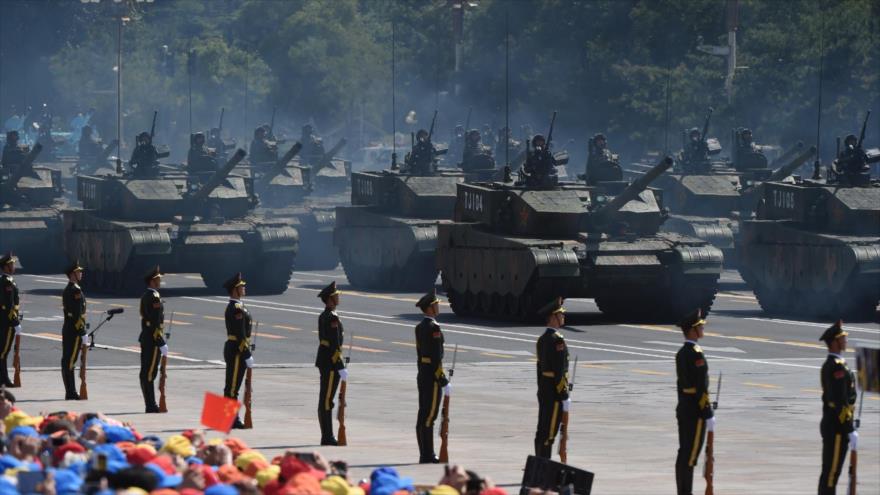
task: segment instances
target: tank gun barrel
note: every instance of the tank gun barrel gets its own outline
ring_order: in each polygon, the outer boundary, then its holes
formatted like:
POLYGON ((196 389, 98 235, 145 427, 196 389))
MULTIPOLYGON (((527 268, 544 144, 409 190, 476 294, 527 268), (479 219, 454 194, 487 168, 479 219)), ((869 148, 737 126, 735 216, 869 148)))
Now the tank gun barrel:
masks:
POLYGON ((770 164, 770 168, 775 168, 781 164, 783 164, 787 162, 797 153, 803 149, 804 145, 803 141, 798 141, 795 145, 790 148, 781 155, 770 164))
POLYGON ((809 160, 816 152, 816 146, 811 146, 810 148, 799 155, 789 162, 773 171, 771 175, 769 176, 768 181, 779 181, 789 176, 797 169, 809 160))
POLYGON ((332 158, 347 144, 347 140, 343 137, 334 147, 323 155, 317 167, 319 169, 323 168, 329 165, 332 158))
POLYGON ((234 168, 246 155, 245 150, 239 148, 224 166, 224 167, 214 173, 206 183, 192 194, 188 199, 195 202, 205 201, 214 189, 215 189, 222 183, 234 168))
POLYGON ((284 170, 288 164, 302 148, 302 144, 300 142, 296 142, 275 164, 260 180, 261 186, 265 186, 269 184, 270 181, 284 170))
POLYGON ((673 160, 671 156, 667 156, 656 165, 643 175, 634 181, 621 192, 597 211, 596 214, 601 215, 610 215, 622 208, 625 204, 639 196, 649 185, 653 181, 673 165, 673 160))

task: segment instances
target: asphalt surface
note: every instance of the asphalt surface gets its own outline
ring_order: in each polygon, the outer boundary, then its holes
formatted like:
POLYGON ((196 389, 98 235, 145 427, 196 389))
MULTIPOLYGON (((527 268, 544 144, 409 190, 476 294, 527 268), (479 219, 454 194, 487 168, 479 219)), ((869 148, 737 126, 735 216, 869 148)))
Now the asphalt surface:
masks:
MULTIPOLYGON (((323 307, 316 294, 334 279, 343 292, 338 310, 352 344, 353 362, 414 363, 414 327, 421 317, 414 303, 422 294, 361 292, 350 288, 341 269, 331 271, 295 272, 286 294, 244 299, 258 323, 256 359, 259 364, 313 363, 317 345, 317 317, 323 307)), ((829 322, 784 320, 764 316, 755 300, 734 271, 726 271, 707 328, 707 336, 701 343, 711 360, 750 362, 757 367, 791 367, 816 368, 824 357, 824 346, 817 339, 829 322)), ((673 326, 608 321, 589 299, 571 299, 566 302, 568 312, 564 333, 572 352, 582 363, 633 359, 670 361, 681 344, 681 332, 673 326)), ((223 314, 228 298, 205 290, 198 275, 168 274, 161 293, 165 302, 166 322, 171 328, 170 350, 174 361, 220 365, 225 337, 223 314)), ((446 335, 447 353, 458 344, 458 359, 463 362, 485 362, 523 360, 533 357, 534 342, 543 330, 539 327, 458 317, 444 304, 439 319, 446 335)), ((52 367, 60 360, 61 292, 65 284, 64 276, 15 275, 23 294, 22 308, 25 314, 22 354, 27 366, 52 367)), ((94 328, 108 308, 121 307, 126 311, 100 329, 96 338, 99 348, 89 356, 93 365, 135 365, 139 328, 138 299, 122 299, 87 293, 89 320, 94 328)), ((851 347, 869 344, 880 345, 880 320, 868 322, 847 322, 851 347)))
MULTIPOLYGON (((364 292, 350 289, 340 268, 334 271, 295 272, 286 294, 244 299, 260 326, 256 340, 255 429, 238 433, 252 445, 274 454, 289 449, 319 450, 329 457, 350 460, 355 477, 366 476, 375 465, 392 464, 421 483, 435 483, 441 473, 437 467, 413 465, 417 454, 411 426, 416 414, 414 325, 421 319, 414 303, 422 294, 364 292), (322 307, 316 293, 334 279, 343 292, 339 312, 353 346, 350 373, 349 448, 317 448, 317 375, 313 365, 317 347, 316 322, 322 307)), ((714 383, 719 372, 723 374, 716 457, 716 486, 720 493, 796 494, 814 491, 819 469, 820 368, 827 351, 817 339, 830 322, 782 320, 766 317, 735 272, 727 271, 708 323, 706 338, 700 343, 706 352, 714 383)), ((223 387, 222 350, 225 340, 223 314, 228 298, 206 291, 197 275, 169 274, 161 291, 171 325, 169 372, 169 415, 144 415, 137 379, 138 300, 86 294, 93 329, 107 309, 121 306, 126 311, 99 330, 96 349, 89 353, 90 400, 86 403, 64 403, 58 368, 60 358, 61 292, 66 281, 60 276, 34 276, 22 273, 15 275, 23 294, 24 332, 21 348, 24 387, 15 392, 25 410, 101 410, 134 423, 145 433, 168 434, 198 425, 202 394, 207 390, 219 393, 223 387)), ((569 463, 598 473, 594 493, 647 494, 674 492, 675 422, 674 355, 681 343, 681 332, 672 326, 608 321, 590 300, 567 300, 568 327, 562 331, 579 363, 573 398, 569 463)), ((518 485, 524 460, 532 448, 535 415, 533 351, 542 327, 459 318, 444 304, 439 321, 446 335, 448 361, 458 345, 451 441, 452 459, 511 488, 518 485)), ((880 486, 880 396, 868 395, 864 401, 860 461, 860 493, 877 493, 880 486)), ((852 346, 880 345, 880 319, 845 323, 852 346)), ((854 368, 852 351, 845 356, 854 368)))

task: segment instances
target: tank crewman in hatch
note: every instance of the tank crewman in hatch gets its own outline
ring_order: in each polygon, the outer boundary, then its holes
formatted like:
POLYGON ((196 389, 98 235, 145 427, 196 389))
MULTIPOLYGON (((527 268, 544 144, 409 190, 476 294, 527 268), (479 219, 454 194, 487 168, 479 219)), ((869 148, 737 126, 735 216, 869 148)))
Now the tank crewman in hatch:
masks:
POLYGON ((611 152, 607 147, 607 140, 604 134, 598 133, 589 139, 588 150, 588 159, 586 167, 586 181, 587 185, 594 185, 599 182, 608 181, 621 181, 623 176, 618 157, 611 152))
POLYGON ((711 166, 709 155, 709 149, 705 138, 699 129, 695 127, 688 130, 688 141, 681 154, 681 160, 684 170, 689 173, 699 173, 708 171, 711 166))
POLYGON ((435 170, 436 149, 430 140, 428 131, 424 129, 420 129, 416 135, 416 141, 411 151, 407 156, 405 162, 408 172, 413 175, 422 176, 429 176, 433 174, 435 170))
POLYGON ((491 170, 495 168, 495 162, 492 153, 491 148, 482 144, 480 131, 473 129, 466 133, 465 145, 461 167, 464 172, 479 170, 491 170))
POLYGON ((29 146, 19 144, 19 132, 15 130, 6 132, 6 141, 3 148, 2 155, 2 160, 0 160, 0 165, 4 168, 11 169, 19 165, 24 162, 25 158, 29 151, 29 146))
POLYGON ((205 134, 201 132, 197 132, 191 136, 191 145, 188 152, 187 165, 187 172, 191 174, 196 173, 215 172, 218 167, 216 154, 206 146, 206 141, 205 134))
POLYGON ((69 281, 62 294, 63 317, 62 336, 62 354, 61 363, 63 383, 65 388, 65 400, 80 400, 76 385, 74 372, 81 349, 85 346, 86 326, 86 299, 79 284, 83 275, 83 267, 76 261, 64 271, 69 281))
POLYGON ((543 135, 537 133, 532 139, 532 147, 527 156, 523 169, 525 173, 525 183, 527 187, 534 188, 544 188, 553 187, 558 184, 558 178, 556 168, 556 161, 553 155, 546 146, 546 141, 543 135))
POLYGON ((567 411, 570 405, 568 376, 569 362, 569 352, 563 336, 558 330, 565 325, 565 310, 562 303, 562 298, 556 298, 538 311, 546 320, 546 329, 536 342, 538 403, 538 421, 534 444, 536 457, 551 459, 553 445, 561 424, 562 412, 567 411))
POLYGON ((151 135, 147 131, 139 133, 136 139, 137 145, 133 151, 129 163, 133 168, 135 177, 154 177, 158 175, 159 171, 159 164, 158 159, 167 157, 170 153, 166 152, 160 153, 153 144, 151 135))
POLYGON ((249 152, 251 163, 275 163, 278 159, 278 154, 277 143, 270 141, 267 137, 267 128, 263 126, 259 126, 254 130, 253 139, 251 143, 249 152))
POLYGON ((828 354, 820 372, 822 391, 822 417, 820 425, 822 440, 822 467, 818 489, 818 495, 832 495, 836 493, 836 486, 848 449, 857 450, 858 435, 854 427, 854 412, 857 395, 853 373, 849 369, 843 356, 847 346, 847 332, 843 330, 841 321, 837 321, 822 334, 820 340, 825 342, 828 349, 828 354))
POLYGON ((697 341, 703 337, 703 330, 706 322, 702 316, 702 311, 698 309, 681 320, 679 324, 685 338, 685 342, 676 355, 676 367, 678 402, 676 410, 679 438, 679 446, 675 469, 678 495, 692 495, 693 472, 703 445, 706 432, 714 430, 715 420, 709 393, 709 369, 705 356, 697 341))
POLYGON ((13 277, 17 259, 11 252, 0 258, 0 346, 0 385, 9 388, 14 386, 9 377, 7 366, 7 358, 12 348, 16 336, 21 334, 22 330, 20 318, 20 306, 19 291, 13 277))
POLYGON ((334 281, 317 294, 326 307, 318 318, 318 331, 319 343, 315 365, 320 370, 320 381, 318 414, 321 431, 321 445, 338 445, 333 432, 332 413, 334 405, 333 401, 340 382, 347 380, 348 374, 342 352, 344 337, 343 325, 336 311, 339 301, 340 292, 334 281))
MULTIPOLYGON (((251 352, 250 340, 252 333, 253 321, 251 315, 241 300, 246 294, 246 282, 238 272, 234 277, 226 281, 223 286, 227 291, 230 298, 226 308, 224 316, 227 336, 223 352, 226 368, 224 391, 224 396, 228 398, 237 399, 246 369, 254 366, 254 359, 251 352)), ((245 427, 237 415, 231 428, 240 429, 245 427)))
POLYGON ((432 289, 416 303, 424 315, 423 319, 415 328, 418 373, 417 378, 419 403, 416 428, 417 440, 420 452, 419 463, 439 463, 433 447, 434 423, 438 415, 442 396, 451 393, 451 386, 443 368, 444 344, 445 340, 441 329, 436 320, 439 310, 439 300, 436 294, 436 290, 432 289))
POLYGON ((159 413, 159 408, 155 398, 155 389, 154 384, 159 366, 161 356, 166 356, 168 352, 168 347, 165 341, 164 328, 164 303, 161 298, 158 290, 161 285, 162 274, 158 265, 143 277, 147 287, 140 300, 141 332, 139 338, 141 350, 140 383, 145 404, 145 413, 159 413))

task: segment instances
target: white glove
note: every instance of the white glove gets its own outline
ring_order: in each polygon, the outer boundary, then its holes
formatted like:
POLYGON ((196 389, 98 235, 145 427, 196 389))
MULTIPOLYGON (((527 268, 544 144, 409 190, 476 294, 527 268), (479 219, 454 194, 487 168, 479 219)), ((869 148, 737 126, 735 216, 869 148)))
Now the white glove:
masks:
POLYGON ((443 394, 446 396, 451 396, 451 384, 448 384, 443 387, 443 394))
POLYGON ((571 402, 571 400, 570 399, 566 399, 562 401, 562 406, 563 412, 568 412, 570 408, 571 402))
POLYGON ((344 368, 339 370, 339 376, 341 381, 347 381, 348 373, 347 369, 344 368))
POLYGON ((14 327, 15 333, 16 336, 20 335, 22 331, 22 327, 20 324, 14 327))
POLYGON ((86 335, 85 339, 84 340, 84 344, 82 344, 86 347, 90 347, 92 345, 93 339, 93 335, 86 335))
POLYGON ((164 345, 159 348, 159 350, 160 352, 163 357, 167 356, 169 349, 167 344, 164 345))
POLYGON ((716 421, 715 417, 714 416, 712 417, 707 419, 706 422, 706 431, 709 432, 713 432, 715 427, 716 421))
POLYGON ((254 358, 252 357, 250 357, 245 360, 245 363, 247 367, 247 368, 251 368, 254 366, 255 362, 254 358))
POLYGON ((858 451, 857 447, 858 441, 859 436, 857 431, 852 431, 854 432, 849 433, 849 447, 851 451, 858 451))

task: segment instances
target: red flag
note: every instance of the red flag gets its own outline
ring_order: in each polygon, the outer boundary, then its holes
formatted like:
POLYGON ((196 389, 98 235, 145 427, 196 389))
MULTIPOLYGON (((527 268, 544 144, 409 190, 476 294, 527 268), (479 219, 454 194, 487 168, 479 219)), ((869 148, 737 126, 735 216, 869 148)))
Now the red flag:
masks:
POLYGON ((206 391, 201 419, 201 424, 205 427, 224 432, 228 434, 242 404, 235 399, 228 398, 208 392, 206 391))

